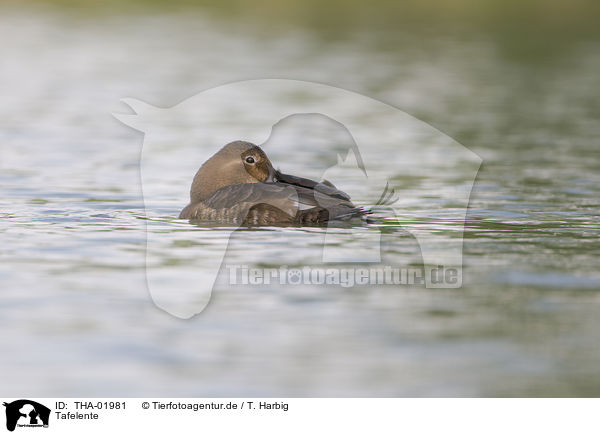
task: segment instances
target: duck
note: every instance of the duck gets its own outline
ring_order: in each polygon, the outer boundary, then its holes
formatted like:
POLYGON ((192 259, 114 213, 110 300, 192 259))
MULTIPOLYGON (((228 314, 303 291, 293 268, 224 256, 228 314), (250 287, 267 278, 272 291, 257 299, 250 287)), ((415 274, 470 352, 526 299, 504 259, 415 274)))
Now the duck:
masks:
POLYGON ((179 219, 186 219, 192 222, 215 222, 254 226, 259 225, 321 225, 333 220, 349 220, 363 217, 368 211, 353 204, 348 194, 338 189, 328 181, 317 182, 306 178, 283 173, 275 168, 263 150, 258 146, 250 142, 238 140, 227 144, 201 165, 193 179, 190 190, 190 202, 179 214, 179 219))

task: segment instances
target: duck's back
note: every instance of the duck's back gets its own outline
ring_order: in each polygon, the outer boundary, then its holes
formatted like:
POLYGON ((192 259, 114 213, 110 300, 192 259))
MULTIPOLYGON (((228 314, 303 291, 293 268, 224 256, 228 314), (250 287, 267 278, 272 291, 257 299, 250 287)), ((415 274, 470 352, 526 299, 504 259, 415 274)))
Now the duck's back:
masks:
POLYGON ((325 194, 317 189, 277 182, 275 183, 259 183, 237 184, 221 188, 204 201, 190 204, 180 213, 180 218, 241 224, 256 225, 281 224, 322 224, 330 220, 355 217, 365 214, 364 210, 356 207, 336 190, 334 195, 325 194))

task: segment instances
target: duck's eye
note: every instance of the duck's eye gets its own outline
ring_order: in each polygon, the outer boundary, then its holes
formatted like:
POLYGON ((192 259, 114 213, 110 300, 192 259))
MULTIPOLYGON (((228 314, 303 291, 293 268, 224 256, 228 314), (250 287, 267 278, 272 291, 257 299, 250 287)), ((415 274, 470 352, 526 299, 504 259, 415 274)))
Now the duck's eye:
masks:
POLYGON ((247 157, 246 157, 245 161, 250 164, 251 164, 255 163, 255 159, 253 157, 249 156, 247 157))

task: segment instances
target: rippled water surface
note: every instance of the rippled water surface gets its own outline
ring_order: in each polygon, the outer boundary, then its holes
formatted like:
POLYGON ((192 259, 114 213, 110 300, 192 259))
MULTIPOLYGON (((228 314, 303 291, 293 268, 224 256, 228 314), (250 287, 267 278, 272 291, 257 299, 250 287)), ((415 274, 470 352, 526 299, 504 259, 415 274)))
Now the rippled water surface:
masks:
MULTIPOLYGON (((405 35, 384 46, 368 33, 358 31, 350 38, 327 42, 308 31, 292 28, 275 32, 199 14, 86 17, 59 12, 8 10, 1 15, 0 109, 0 283, 1 394, 8 396, 200 396, 600 396, 599 294, 600 179, 599 168, 600 50, 597 44, 580 42, 554 57, 516 61, 491 39, 405 35), (191 225, 175 218, 185 204, 194 169, 214 151, 180 143, 164 144, 165 165, 150 174, 161 186, 159 207, 146 214, 140 179, 141 134, 115 120, 111 113, 128 111, 119 99, 132 96, 161 107, 170 107, 202 90, 228 82, 259 78, 292 78, 329 84, 378 98, 430 124, 431 130, 455 139, 482 158, 464 228, 463 288, 428 290, 419 285, 361 287, 228 285, 223 273, 206 310, 189 320, 178 319, 157 308, 150 297, 145 274, 146 231, 156 240, 152 266, 179 277, 197 276, 203 265, 189 252, 210 250, 215 241, 230 234, 228 228, 191 225)), ((421 264, 419 245, 406 230, 421 229, 452 239, 462 228, 460 209, 446 194, 444 184, 467 182, 472 167, 454 165, 449 172, 432 163, 448 161, 442 146, 400 162, 395 147, 380 145, 375 172, 391 165, 404 213, 367 229, 385 232, 383 259, 393 264, 421 264)), ((350 140, 344 131, 331 122, 311 116, 283 121, 265 148, 277 167, 318 179, 350 140)), ((263 228, 233 232, 225 262, 261 267, 320 263, 324 228, 263 228)), ((234 123, 240 107, 251 110, 250 102, 222 101, 223 122, 234 123)), ((345 239, 343 227, 335 232, 342 248, 361 251, 361 239, 345 239)), ((412 142, 418 151, 432 145, 425 135, 412 142)), ((194 140, 194 129, 183 125, 180 134, 194 140)), ((330 181, 360 185, 360 177, 330 181)), ((209 127, 201 130, 205 138, 214 134, 209 127)))

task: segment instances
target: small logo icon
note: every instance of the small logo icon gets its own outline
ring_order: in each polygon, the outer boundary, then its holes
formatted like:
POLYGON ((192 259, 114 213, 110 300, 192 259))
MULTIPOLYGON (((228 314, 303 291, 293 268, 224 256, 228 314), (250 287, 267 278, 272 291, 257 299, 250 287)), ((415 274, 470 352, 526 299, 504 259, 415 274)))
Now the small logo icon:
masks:
POLYGON ((6 426, 9 431, 14 431, 16 427, 48 427, 51 410, 45 406, 34 401, 22 399, 23 400, 17 400, 10 403, 2 403, 6 408, 6 426))

